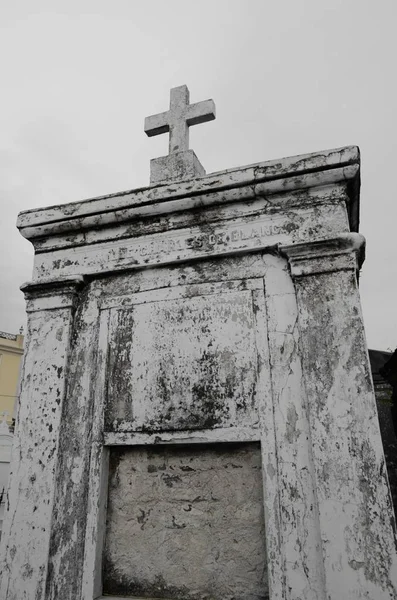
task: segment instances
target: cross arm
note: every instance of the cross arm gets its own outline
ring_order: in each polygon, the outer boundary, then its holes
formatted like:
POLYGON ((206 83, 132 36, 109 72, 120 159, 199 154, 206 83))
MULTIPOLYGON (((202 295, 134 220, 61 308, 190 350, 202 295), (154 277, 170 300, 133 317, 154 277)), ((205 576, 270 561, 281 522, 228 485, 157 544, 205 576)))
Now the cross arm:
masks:
POLYGON ((145 118, 144 126, 144 130, 146 134, 150 137, 165 133, 169 131, 169 111, 150 116, 145 118))
POLYGON ((216 115, 214 100, 210 99, 209 100, 203 101, 193 104, 189 105, 187 111, 187 117, 186 121, 189 126, 199 124, 210 121, 215 119, 216 115))

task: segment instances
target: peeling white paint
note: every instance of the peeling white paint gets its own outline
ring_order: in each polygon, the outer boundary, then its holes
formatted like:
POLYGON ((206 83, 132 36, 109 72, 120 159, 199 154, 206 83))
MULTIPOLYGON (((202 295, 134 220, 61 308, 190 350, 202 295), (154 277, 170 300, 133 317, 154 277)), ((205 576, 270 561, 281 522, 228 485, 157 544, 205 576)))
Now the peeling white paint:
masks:
POLYGON ((357 288, 356 270, 363 257, 359 249, 361 237, 349 232, 358 228, 358 149, 350 148, 288 159, 83 202, 21 213, 18 226, 36 246, 34 282, 24 287, 29 315, 28 337, 7 512, 1 546, 2 576, 0 590, 1 600, 94 600, 102 595, 102 559, 106 530, 109 448, 176 446, 187 444, 192 453, 199 444, 260 443, 267 564, 263 564, 270 600, 340 600, 344 598, 395 600, 397 587, 396 540, 357 288))

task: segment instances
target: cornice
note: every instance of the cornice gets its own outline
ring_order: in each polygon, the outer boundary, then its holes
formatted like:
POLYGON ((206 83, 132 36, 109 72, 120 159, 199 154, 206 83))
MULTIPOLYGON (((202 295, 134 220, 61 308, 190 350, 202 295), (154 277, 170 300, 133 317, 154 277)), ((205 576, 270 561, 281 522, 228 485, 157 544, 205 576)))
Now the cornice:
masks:
POLYGON ((288 258, 291 270, 292 277, 298 277, 342 270, 358 270, 364 261, 365 257, 365 237, 358 233, 352 232, 350 233, 344 233, 332 238, 311 241, 293 244, 279 246, 279 251, 288 258))
POLYGON ((18 355, 22 355, 24 352, 24 348, 11 347, 4 344, 0 343, 0 353, 14 354, 18 355))
POLYGON ((72 277, 61 277, 57 279, 49 279, 39 282, 28 282, 19 287, 25 296, 26 302, 26 309, 27 313, 36 312, 44 310, 52 310, 62 308, 73 308, 79 291, 84 285, 84 277, 79 275, 72 277))
POLYGON ((111 227, 143 218, 153 218, 157 216, 251 200, 260 197, 290 193, 295 191, 341 183, 346 184, 348 197, 348 210, 351 230, 357 231, 359 218, 359 185, 360 159, 359 150, 355 145, 349 147, 285 158, 206 175, 195 179, 169 184, 157 185, 62 205, 25 211, 19 214, 17 224, 22 235, 30 240, 47 238, 71 232, 111 227))

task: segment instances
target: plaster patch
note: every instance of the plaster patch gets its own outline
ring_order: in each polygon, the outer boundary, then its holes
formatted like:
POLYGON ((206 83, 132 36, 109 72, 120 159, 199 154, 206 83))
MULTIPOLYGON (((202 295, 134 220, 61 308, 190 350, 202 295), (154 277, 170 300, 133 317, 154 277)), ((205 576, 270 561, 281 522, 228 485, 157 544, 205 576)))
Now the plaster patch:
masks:
POLYGON ((108 508, 104 562, 104 593, 136 596, 195 600, 209 598, 216 600, 238 598, 242 600, 263 600, 268 598, 260 445, 253 443, 148 448, 132 447, 111 450, 108 508))

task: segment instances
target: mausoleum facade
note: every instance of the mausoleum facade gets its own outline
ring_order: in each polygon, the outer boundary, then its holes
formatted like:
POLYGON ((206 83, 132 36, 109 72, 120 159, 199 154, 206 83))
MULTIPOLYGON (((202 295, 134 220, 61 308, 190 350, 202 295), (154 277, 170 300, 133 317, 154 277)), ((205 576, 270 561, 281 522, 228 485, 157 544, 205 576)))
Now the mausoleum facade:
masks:
MULTIPOLYGON (((396 532, 382 448, 358 289, 358 273, 364 257, 364 238, 358 233, 360 160, 356 146, 262 163, 205 176, 186 148, 170 148, 171 158, 155 164, 157 181, 149 187, 75 203, 20 213, 19 230, 35 247, 33 280, 23 287, 29 316, 25 363, 1 553, 3 567, 0 595, 4 600, 93 600, 99 598, 137 598, 283 600, 395 599, 397 592, 396 532), (179 176, 170 177, 176 160, 179 176)), ((204 118, 197 109, 189 117, 194 125, 204 118)))

